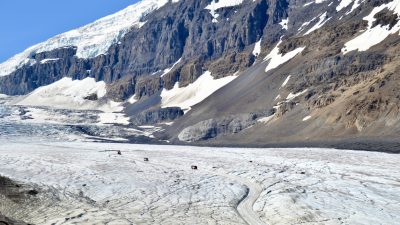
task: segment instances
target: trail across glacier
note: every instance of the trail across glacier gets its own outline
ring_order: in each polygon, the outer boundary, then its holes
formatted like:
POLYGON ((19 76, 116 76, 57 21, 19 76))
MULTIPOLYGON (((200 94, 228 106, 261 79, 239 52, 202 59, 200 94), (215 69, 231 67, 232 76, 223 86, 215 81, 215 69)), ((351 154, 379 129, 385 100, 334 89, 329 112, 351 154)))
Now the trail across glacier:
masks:
POLYGON ((258 213, 254 211, 253 207, 255 203, 260 196, 262 189, 261 185, 258 184, 247 179, 245 179, 239 176, 230 175, 228 174, 218 173, 219 176, 222 176, 228 178, 244 185, 248 188, 248 190, 247 194, 244 199, 241 200, 237 207, 238 212, 243 220, 249 225, 265 225, 265 223, 261 220, 259 215, 258 213))
MULTIPOLYGON (((261 185, 239 176, 234 175, 221 172, 217 172, 210 170, 202 170, 203 173, 209 174, 217 176, 226 178, 237 183, 241 184, 245 186, 247 190, 244 198, 240 200, 236 208, 241 218, 249 225, 266 225, 260 218, 257 212, 254 211, 253 206, 254 204, 260 196, 262 189, 261 185)), ((167 169, 173 169, 168 167, 168 166, 163 164, 147 163, 151 165, 163 167, 167 169)))

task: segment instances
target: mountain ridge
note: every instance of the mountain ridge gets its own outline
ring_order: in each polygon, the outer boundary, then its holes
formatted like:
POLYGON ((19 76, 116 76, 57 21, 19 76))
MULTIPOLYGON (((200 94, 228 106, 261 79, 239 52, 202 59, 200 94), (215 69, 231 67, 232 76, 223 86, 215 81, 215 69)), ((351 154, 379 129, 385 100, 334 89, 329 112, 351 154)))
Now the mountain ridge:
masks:
POLYGON ((245 0, 232 2, 208 0, 169 1, 143 17, 146 21, 143 25, 130 31, 109 47, 106 54, 87 59, 77 58, 77 47, 63 48, 37 54, 31 57, 37 62, 33 65, 28 64, 8 75, 0 77, 0 92, 13 95, 28 94, 40 86, 49 85, 65 76, 80 80, 89 77, 107 84, 106 98, 119 102, 124 106, 123 112, 135 125, 150 125, 159 124, 164 130, 156 134, 156 138, 182 144, 187 143, 204 145, 263 145, 291 143, 318 145, 325 141, 340 146, 341 140, 349 146, 360 146, 362 142, 370 146, 388 145, 393 147, 398 140, 397 134, 400 128, 397 89, 399 68, 397 64, 399 57, 400 4, 398 0, 340 1, 245 0), (213 82, 222 82, 218 88, 201 89, 198 87, 211 87, 213 82), (222 79, 230 80, 223 84, 222 79), (172 123, 165 127, 164 122, 172 123), (375 144, 368 144, 373 139, 375 144))

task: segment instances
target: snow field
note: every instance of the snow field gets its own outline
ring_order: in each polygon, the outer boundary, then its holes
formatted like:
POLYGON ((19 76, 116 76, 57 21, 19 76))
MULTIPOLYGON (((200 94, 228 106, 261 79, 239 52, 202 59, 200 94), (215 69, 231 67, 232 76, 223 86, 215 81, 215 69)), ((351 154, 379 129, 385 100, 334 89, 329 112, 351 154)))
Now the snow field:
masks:
MULTIPOLYGON (((30 116, 35 119, 34 121, 39 123, 46 122, 50 122, 61 119, 57 117, 48 116, 50 110, 36 109, 33 107, 49 107, 57 109, 84 110, 103 111, 98 115, 99 123, 104 124, 120 124, 125 125, 129 124, 129 118, 122 113, 120 113, 123 109, 122 103, 115 102, 104 98, 106 94, 106 85, 104 81, 97 82, 92 78, 86 78, 82 80, 73 80, 70 78, 64 78, 49 85, 38 88, 30 94, 23 98, 14 102, 15 105, 32 106, 30 116), (95 95, 98 100, 89 100, 86 98, 92 95, 95 95)), ((134 103, 133 99, 130 99, 130 103, 134 103)), ((61 114, 62 118, 67 116, 61 114)))

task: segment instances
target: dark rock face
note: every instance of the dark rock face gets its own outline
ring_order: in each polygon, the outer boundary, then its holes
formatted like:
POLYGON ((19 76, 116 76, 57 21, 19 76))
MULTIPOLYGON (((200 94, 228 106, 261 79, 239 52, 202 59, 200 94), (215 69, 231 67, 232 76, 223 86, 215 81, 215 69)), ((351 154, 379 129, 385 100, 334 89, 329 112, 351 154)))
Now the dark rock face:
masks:
POLYGON ((85 100, 96 101, 98 100, 98 96, 97 93, 94 93, 85 97, 84 98, 85 100))
MULTIPOLYGON (((164 76, 162 77, 163 87, 167 89, 168 90, 172 89, 174 87, 175 83, 179 81, 180 79, 181 74, 183 74, 183 70, 182 72, 181 68, 177 68, 179 69, 174 69, 168 73, 164 76)), ((181 81, 182 83, 182 78, 181 81)))
POLYGON ((231 75, 239 71, 243 71, 246 69, 245 68, 249 67, 253 64, 255 60, 255 56, 250 53, 239 53, 233 52, 235 53, 228 54, 222 57, 218 60, 217 60, 210 65, 210 70, 215 78, 219 78, 224 77, 228 75, 231 75))
POLYGON ((31 56, 31 58, 35 59, 38 63, 39 62, 46 59, 64 59, 72 57, 76 54, 77 50, 77 48, 72 46, 68 47, 56 49, 48 52, 37 53, 31 56))
POLYGON ((374 17, 376 19, 373 23, 373 27, 376 26, 380 25, 383 26, 389 25, 389 29, 392 29, 395 24, 399 21, 398 15, 393 13, 387 9, 384 10, 376 14, 374 17))
POLYGON ((135 95, 139 98, 143 96, 149 96, 153 95, 162 89, 162 85, 160 77, 155 76, 151 76, 149 77, 140 77, 137 82, 135 91, 135 95))
POLYGON ((167 122, 172 121, 184 115, 184 112, 178 107, 168 107, 170 108, 165 108, 149 110, 140 113, 134 116, 133 116, 131 120, 133 124, 138 125, 148 125, 155 124, 163 122, 167 122))
MULTIPOLYGON (((179 85, 180 87, 184 87, 193 82, 200 76, 201 76, 204 71, 203 64, 204 60, 200 59, 197 59, 193 61, 188 63, 182 67, 179 73, 179 85)), ((174 86, 170 87, 171 88, 174 86)))
POLYGON ((116 101, 123 99, 126 99, 130 97, 135 94, 135 88, 136 80, 132 77, 127 76, 108 85, 107 88, 107 97, 108 97, 116 101))

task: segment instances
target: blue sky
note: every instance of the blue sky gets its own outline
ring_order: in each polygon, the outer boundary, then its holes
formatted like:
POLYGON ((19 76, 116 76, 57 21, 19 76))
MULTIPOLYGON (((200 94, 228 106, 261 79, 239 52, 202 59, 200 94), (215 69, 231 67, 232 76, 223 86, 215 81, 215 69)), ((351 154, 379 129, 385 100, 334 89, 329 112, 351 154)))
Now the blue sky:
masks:
POLYGON ((37 43, 44 41, 53 36, 84 25, 102 17, 118 11, 138 1, 139 0, 0 0, 0 63, 14 55, 37 43))

